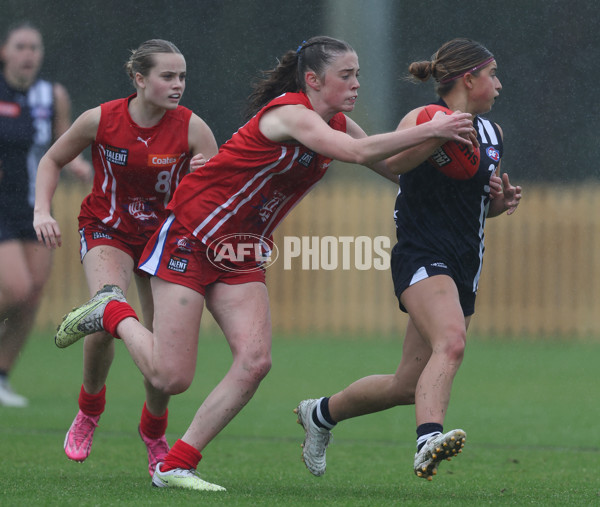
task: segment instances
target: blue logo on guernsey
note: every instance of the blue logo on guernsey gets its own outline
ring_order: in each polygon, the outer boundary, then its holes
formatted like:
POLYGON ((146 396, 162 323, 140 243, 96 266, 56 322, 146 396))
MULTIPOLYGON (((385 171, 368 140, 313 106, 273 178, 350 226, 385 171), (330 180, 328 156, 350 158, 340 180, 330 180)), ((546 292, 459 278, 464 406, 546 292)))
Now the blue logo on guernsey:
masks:
POLYGON ((500 155, 498 150, 492 146, 489 146, 486 151, 488 157, 497 163, 500 159, 500 155))
POLYGON ((128 150, 123 148, 119 148, 110 146, 105 146, 105 154, 106 160, 110 163, 122 166, 126 166, 128 157, 128 150))

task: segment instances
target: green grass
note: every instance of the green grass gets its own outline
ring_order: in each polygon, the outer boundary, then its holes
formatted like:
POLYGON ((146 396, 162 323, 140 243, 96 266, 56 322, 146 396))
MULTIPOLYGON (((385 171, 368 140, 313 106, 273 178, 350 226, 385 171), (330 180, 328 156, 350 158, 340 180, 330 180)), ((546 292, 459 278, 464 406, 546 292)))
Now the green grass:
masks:
MULTIPOLYGON (((332 394, 363 375, 394 371, 401 352, 401 343, 384 339, 274 338, 273 369, 249 405, 205 450, 199 469, 205 478, 227 487, 227 493, 204 493, 150 488, 145 450, 136 430, 143 401, 142 380, 121 342, 107 386, 107 407, 96 434, 92 454, 83 465, 66 460, 62 446, 65 433, 77 409, 77 397, 81 380, 81 344, 62 351, 55 348, 51 332, 31 339, 11 379, 18 392, 30 397, 29 409, 0 408, 0 450, 4 469, 0 477, 0 505, 187 505, 193 503, 239 505, 536 505, 600 505, 600 384, 598 370, 600 344, 534 340, 495 340, 471 337, 464 362, 455 382, 445 428, 462 427, 469 433, 464 453, 450 463, 444 462, 432 483, 415 477, 412 470, 415 436, 414 407, 400 407, 386 412, 346 421, 334 429, 335 440, 328 450, 328 471, 322 479, 311 476, 300 460, 301 431, 291 410, 303 398, 332 394)), ((225 372, 230 358, 225 341, 219 337, 203 337, 195 381, 189 391, 172 399, 167 436, 170 442, 182 435, 203 398, 225 372)))

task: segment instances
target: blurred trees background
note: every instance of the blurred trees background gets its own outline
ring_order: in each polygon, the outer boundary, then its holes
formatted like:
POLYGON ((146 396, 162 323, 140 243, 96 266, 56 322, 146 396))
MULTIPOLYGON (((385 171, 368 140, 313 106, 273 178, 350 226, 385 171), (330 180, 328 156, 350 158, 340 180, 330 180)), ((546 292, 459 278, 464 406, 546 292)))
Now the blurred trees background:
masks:
MULTIPOLYGON (((26 19, 39 26, 45 38, 46 56, 42 76, 65 84, 72 96, 74 117, 99 103, 123 96, 133 91, 123 67, 131 50, 150 37, 172 40, 187 57, 188 81, 183 103, 207 121, 221 145, 240 125, 251 82, 263 70, 274 67, 277 58, 313 35, 325 34, 347 40, 357 50, 361 67, 361 88, 354 118, 369 134, 394 129, 403 115, 412 108, 435 99, 431 83, 415 84, 405 79, 407 66, 414 60, 428 59, 443 42, 458 36, 470 37, 486 45, 497 57, 503 90, 490 116, 504 129, 506 149, 504 168, 515 181, 570 182, 598 177, 600 145, 597 141, 599 110, 596 94, 600 45, 598 40, 599 10, 594 0, 517 0, 460 2, 455 0, 191 0, 173 3, 157 0, 0 0, 0 29, 3 33, 11 23, 26 19)), ((333 170, 330 178, 374 178, 358 168, 346 172, 333 170)))

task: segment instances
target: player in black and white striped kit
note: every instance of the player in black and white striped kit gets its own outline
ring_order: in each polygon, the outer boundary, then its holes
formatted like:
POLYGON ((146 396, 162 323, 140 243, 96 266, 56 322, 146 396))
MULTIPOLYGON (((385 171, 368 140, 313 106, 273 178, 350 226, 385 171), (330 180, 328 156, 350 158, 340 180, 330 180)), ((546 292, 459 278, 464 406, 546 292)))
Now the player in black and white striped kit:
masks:
MULTIPOLYGON (((19 407, 27 405, 26 398, 14 392, 8 381, 8 377, 30 332, 45 283, 49 276, 51 265, 51 253, 38 243, 33 226, 33 216, 35 180, 39 161, 53 140, 70 127, 70 99, 64 87, 38 78, 43 58, 43 42, 39 30, 27 22, 20 22, 10 27, 0 45, 0 312, 0 405, 19 407)), ((80 157, 69 164, 70 171, 85 180, 91 177, 91 165, 80 157)))
MULTIPOLYGON (((420 280, 438 274, 449 274, 456 283, 465 315, 471 315, 474 311, 475 294, 477 289, 483 259, 484 243, 484 227, 490 200, 490 177, 497 172, 503 151, 502 136, 497 124, 476 115, 474 122, 480 147, 480 163, 476 174, 468 180, 456 180, 445 175, 426 160, 413 170, 400 175, 400 186, 395 205, 394 216, 397 232, 397 242, 392 251, 392 273, 396 295, 399 299, 401 310, 406 311, 400 299, 405 289, 420 280)), ((441 98, 436 104, 449 107, 441 98)))
MULTIPOLYGON (((387 160, 388 168, 401 177, 395 209, 398 242, 393 249, 391 264, 395 291, 401 310, 409 314, 401 361, 395 374, 370 376, 360 379, 333 396, 301 402, 297 410, 306 425, 306 413, 311 418, 303 451, 304 460, 312 474, 321 475, 325 472, 325 454, 333 425, 343 420, 401 405, 415 404, 417 428, 417 452, 414 459, 414 471, 417 476, 431 480, 440 462, 459 453, 464 445, 466 434, 461 428, 444 433, 443 425, 449 402, 452 383, 463 358, 467 330, 474 308, 484 249, 484 227, 486 218, 514 212, 521 198, 521 187, 511 185, 507 174, 500 175, 500 161, 503 151, 502 132, 497 125, 480 116, 490 110, 501 89, 495 58, 484 46, 470 39, 455 39, 443 45, 429 61, 413 62, 408 71, 421 82, 433 77, 440 100, 438 104, 473 115, 480 152, 479 171, 469 180, 455 180, 446 176, 426 161, 444 141, 430 140, 387 160)), ((407 114, 399 124, 399 130, 414 126, 422 106, 407 114)))

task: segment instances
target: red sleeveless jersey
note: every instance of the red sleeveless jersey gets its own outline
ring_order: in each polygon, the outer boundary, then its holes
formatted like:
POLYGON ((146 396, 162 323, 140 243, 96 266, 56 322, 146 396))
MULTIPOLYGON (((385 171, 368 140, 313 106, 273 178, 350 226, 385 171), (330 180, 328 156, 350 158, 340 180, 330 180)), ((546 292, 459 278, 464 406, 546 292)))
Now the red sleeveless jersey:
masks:
MULTIPOLYGON (((195 236, 207 245, 227 236, 249 234, 270 238, 277 225, 323 176, 332 160, 316 153, 301 144, 292 142, 280 143, 269 140, 259 131, 259 121, 264 113, 274 107, 292 104, 299 104, 312 109, 309 99, 304 93, 286 93, 270 102, 242 127, 220 148, 219 153, 208 161, 206 165, 187 175, 178 188, 168 208, 173 211, 178 221, 195 236)), ((328 122, 334 130, 346 132, 346 116, 339 112, 328 122)), ((247 237, 245 241, 253 241, 247 237)))
POLYGON ((91 221, 100 221, 106 225, 127 234, 150 236, 168 215, 166 208, 175 189, 189 169, 190 153, 188 135, 189 123, 192 111, 180 105, 174 110, 167 110, 158 124, 150 128, 142 128, 133 121, 128 110, 128 103, 136 94, 129 97, 108 102, 101 105, 101 116, 95 141, 91 150, 95 175, 91 193, 83 200, 79 217, 80 228, 91 221))

